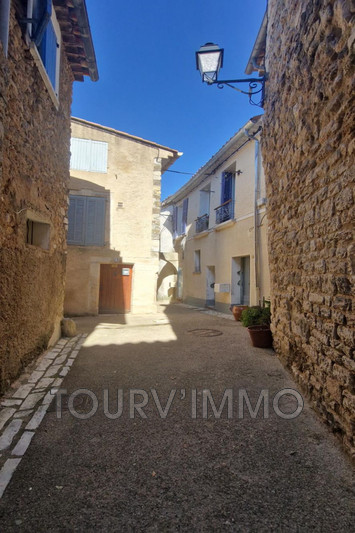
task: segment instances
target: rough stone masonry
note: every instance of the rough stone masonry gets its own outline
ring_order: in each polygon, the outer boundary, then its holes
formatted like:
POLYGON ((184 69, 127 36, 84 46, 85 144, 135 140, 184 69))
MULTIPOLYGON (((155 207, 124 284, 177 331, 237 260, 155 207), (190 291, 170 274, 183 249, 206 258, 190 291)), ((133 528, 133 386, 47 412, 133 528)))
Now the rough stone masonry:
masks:
POLYGON ((268 10, 268 31, 266 53, 266 67, 269 77, 266 88, 264 135, 262 148, 267 181, 269 229, 269 249, 272 291, 273 331, 275 346, 278 353, 313 400, 316 408, 341 437, 348 450, 354 454, 355 405, 354 316, 354 297, 352 286, 355 270, 353 232, 354 210, 354 88, 354 5, 351 0, 315 1, 270 0, 268 10))
POLYGON ((59 109, 55 108, 27 46, 13 6, 12 5, 10 25, 9 52, 6 59, 0 46, 0 338, 0 392, 5 389, 18 374, 23 366, 46 348, 55 328, 59 330, 63 304, 66 238, 65 221, 67 206, 67 189, 69 177, 70 112, 73 76, 64 52, 61 59, 60 94, 59 109), (50 223, 50 243, 48 251, 26 243, 27 221, 28 210, 50 223))

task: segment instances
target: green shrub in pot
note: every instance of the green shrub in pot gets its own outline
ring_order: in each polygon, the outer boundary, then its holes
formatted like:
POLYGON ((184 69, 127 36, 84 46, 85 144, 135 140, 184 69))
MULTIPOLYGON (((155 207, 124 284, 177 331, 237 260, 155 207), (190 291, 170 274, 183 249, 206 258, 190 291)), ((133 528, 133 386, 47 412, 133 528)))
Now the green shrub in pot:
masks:
POLYGON ((269 307, 252 306, 242 312, 241 318, 241 322, 244 327, 259 325, 269 326, 271 321, 271 313, 269 307))

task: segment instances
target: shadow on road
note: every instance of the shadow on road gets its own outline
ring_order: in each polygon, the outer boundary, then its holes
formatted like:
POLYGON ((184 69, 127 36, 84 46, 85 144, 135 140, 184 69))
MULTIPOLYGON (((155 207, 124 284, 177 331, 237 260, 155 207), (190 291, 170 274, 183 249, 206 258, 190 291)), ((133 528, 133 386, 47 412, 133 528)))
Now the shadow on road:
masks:
MULTIPOLYGON (((87 402, 77 402, 74 416, 64 401, 60 419, 53 408, 45 418, 1 503, 1 522, 3 531, 12 531, 16 520, 22 521, 16 531, 97 531, 251 531, 255 530, 320 531, 351 530, 351 501, 349 465, 332 437, 307 406, 297 418, 287 420, 277 415, 273 409, 273 399, 278 391, 296 387, 271 350, 251 348, 246 330, 234 322, 172 304, 158 315, 128 316, 124 325, 119 316, 86 317, 78 320, 79 331, 90 333, 64 383, 66 397, 79 389, 86 389, 87 402), (268 414, 261 401, 259 411, 252 416, 262 391, 267 391, 268 414), (251 412, 244 397, 244 413, 240 416, 240 390, 245 390, 250 401, 251 412), (228 397, 223 408, 221 402, 226 391, 232 391, 232 411, 228 412, 228 397), (210 391, 216 409, 222 408, 219 417, 206 399, 206 390, 210 391), (93 408, 93 398, 98 398, 95 413, 82 420, 93 408), (173 393, 170 409, 164 412, 173 393), (204 400, 208 407, 204 415, 204 400), (120 397, 123 403, 119 414, 120 397)), ((279 404, 285 412, 292 412, 294 404, 279 404)))

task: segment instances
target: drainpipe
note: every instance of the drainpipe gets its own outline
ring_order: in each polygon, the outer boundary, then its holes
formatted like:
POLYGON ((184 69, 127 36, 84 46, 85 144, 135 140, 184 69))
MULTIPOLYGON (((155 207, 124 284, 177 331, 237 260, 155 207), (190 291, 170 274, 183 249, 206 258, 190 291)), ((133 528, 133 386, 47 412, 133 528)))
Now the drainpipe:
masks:
POLYGON ((260 155, 260 144, 258 140, 254 139, 255 143, 255 177, 254 200, 254 255, 255 275, 256 295, 256 299, 257 303, 260 303, 260 297, 259 274, 259 234, 258 223, 257 202, 259 195, 260 173, 261 162, 260 155))
POLYGON ((0 41, 2 42, 5 56, 6 58, 8 54, 9 25, 10 15, 10 4, 11 0, 0 0, 0 41))

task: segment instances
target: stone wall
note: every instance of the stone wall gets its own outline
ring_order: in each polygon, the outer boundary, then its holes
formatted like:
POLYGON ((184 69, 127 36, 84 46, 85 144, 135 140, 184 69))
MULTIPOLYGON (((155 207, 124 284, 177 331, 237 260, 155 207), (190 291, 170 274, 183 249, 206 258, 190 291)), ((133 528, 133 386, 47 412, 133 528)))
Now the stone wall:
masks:
POLYGON ((22 367, 59 335, 63 304, 66 237, 64 224, 67 210, 67 190, 69 175, 70 115, 72 76, 66 57, 62 53, 59 106, 57 110, 24 40, 20 26, 12 8, 11 15, 8 59, 0 51, 0 262, 0 391, 4 390, 18 374, 22 367), (26 243, 27 220, 30 213, 31 218, 50 224, 50 243, 48 251, 26 243), (4 82, 3 73, 8 77, 4 82))
POLYGON ((275 348, 334 431, 339 432, 346 447, 354 453, 355 406, 354 373, 354 296, 352 292, 352 282, 355 270, 353 236, 354 206, 353 190, 354 178, 354 138, 351 130, 354 125, 354 72, 350 64, 354 54, 353 8, 351 0, 315 1, 269 0, 266 63, 269 79, 266 90, 264 133, 262 146, 267 185, 269 228, 269 247, 272 293, 273 329, 275 348))

